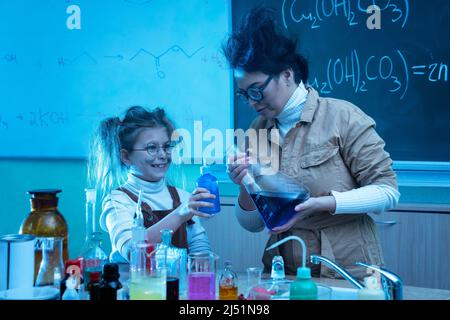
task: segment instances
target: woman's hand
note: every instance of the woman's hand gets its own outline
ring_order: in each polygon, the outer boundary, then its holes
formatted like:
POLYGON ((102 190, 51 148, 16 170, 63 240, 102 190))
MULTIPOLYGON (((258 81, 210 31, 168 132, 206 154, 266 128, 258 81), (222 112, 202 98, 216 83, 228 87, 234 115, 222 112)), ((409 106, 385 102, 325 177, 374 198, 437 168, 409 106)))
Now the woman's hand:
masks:
POLYGON ((181 207, 179 214, 180 216, 184 217, 185 221, 190 220, 193 216, 197 216, 205 218, 209 218, 212 216, 209 214, 198 211, 198 208, 203 207, 214 207, 214 204, 209 202, 201 201, 203 199, 215 199, 216 196, 210 193, 207 189, 203 188, 196 188, 189 199, 188 203, 181 207))
POLYGON ((271 234, 278 234, 286 231, 293 227, 298 221, 313 214, 317 212, 322 212, 327 211, 334 214, 336 207, 336 202, 334 196, 324 196, 322 197, 311 197, 306 201, 296 206, 295 209, 297 212, 288 222, 281 226, 275 228, 270 231, 271 234))
POLYGON ((227 171, 230 178, 234 183, 240 186, 242 186, 242 180, 244 176, 248 173, 247 169, 251 166, 249 162, 250 158, 245 154, 239 154, 241 155, 234 156, 231 158, 229 158, 229 163, 227 166, 227 171))

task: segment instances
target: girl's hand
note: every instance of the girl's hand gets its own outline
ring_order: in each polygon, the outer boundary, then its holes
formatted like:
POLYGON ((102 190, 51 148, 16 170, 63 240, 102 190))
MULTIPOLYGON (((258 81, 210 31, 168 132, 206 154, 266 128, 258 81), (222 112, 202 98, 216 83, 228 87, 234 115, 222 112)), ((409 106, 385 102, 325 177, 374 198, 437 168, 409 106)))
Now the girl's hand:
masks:
POLYGON ((227 171, 230 178, 234 183, 240 186, 242 186, 242 180, 245 175, 249 171, 247 170, 250 166, 249 162, 250 158, 246 155, 244 154, 240 154, 229 159, 229 163, 227 166, 227 171))
POLYGON ((200 200, 205 199, 215 199, 216 196, 210 193, 207 189, 203 188, 196 188, 193 192, 187 204, 183 206, 180 212, 180 216, 184 217, 186 221, 190 220, 193 216, 197 216, 205 218, 209 218, 212 216, 209 214, 198 211, 198 208, 203 207, 214 207, 214 204, 200 200))
POLYGON ((290 229, 300 220, 304 218, 312 215, 317 212, 322 212, 327 211, 331 213, 335 212, 336 206, 336 202, 334 196, 324 196, 322 197, 311 197, 306 201, 296 206, 295 209, 297 212, 288 222, 281 226, 272 229, 269 233, 274 234, 278 234, 286 231, 290 229))

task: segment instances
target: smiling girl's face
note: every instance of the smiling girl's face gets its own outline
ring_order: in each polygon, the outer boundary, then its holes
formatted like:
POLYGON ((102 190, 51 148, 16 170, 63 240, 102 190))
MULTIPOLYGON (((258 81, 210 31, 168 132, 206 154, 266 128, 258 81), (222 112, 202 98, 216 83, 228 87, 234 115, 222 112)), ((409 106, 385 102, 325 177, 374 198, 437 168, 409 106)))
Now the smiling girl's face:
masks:
POLYGON ((129 171, 134 175, 146 181, 156 182, 164 178, 171 162, 171 153, 164 150, 163 146, 167 145, 171 142, 166 127, 156 127, 152 128, 144 128, 138 135, 132 151, 121 149, 121 155, 123 163, 129 167, 129 171), (150 155, 147 149, 154 150, 156 146, 156 154, 150 155))

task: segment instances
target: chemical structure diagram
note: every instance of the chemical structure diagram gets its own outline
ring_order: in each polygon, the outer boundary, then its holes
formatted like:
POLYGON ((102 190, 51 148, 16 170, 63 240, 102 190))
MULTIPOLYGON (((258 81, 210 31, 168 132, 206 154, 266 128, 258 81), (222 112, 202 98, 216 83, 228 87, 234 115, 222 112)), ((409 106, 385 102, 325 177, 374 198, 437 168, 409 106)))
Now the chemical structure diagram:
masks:
MULTIPOLYGON (((102 59, 114 60, 119 63, 123 61, 130 62, 136 61, 141 56, 147 56, 154 60, 154 63, 157 75, 160 79, 164 79, 166 77, 166 73, 161 68, 161 60, 170 53, 180 53, 188 59, 193 58, 199 52, 204 49, 204 46, 199 47, 191 53, 188 53, 185 49, 178 45, 173 45, 159 54, 156 54, 146 49, 141 48, 128 59, 122 54, 104 55, 102 59)), ((90 53, 85 51, 73 58, 61 57, 56 58, 56 64, 60 67, 68 67, 83 63, 94 65, 99 64, 99 60, 90 53)), ((18 56, 14 53, 3 54, 2 58, 0 59, 7 63, 18 63, 18 56)), ((43 67, 43 63, 39 61, 34 63, 34 66, 41 68, 43 67)), ((202 62, 207 63, 203 59, 202 62)))

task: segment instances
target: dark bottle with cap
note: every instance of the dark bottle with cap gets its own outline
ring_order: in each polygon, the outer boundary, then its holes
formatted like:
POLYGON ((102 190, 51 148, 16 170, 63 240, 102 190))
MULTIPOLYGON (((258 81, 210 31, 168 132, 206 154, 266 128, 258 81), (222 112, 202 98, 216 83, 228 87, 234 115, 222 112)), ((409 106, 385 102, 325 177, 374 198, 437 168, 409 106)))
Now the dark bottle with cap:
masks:
POLYGON ((101 300, 100 289, 100 272, 93 272, 90 274, 90 278, 89 282, 86 287, 89 295, 89 299, 93 301, 96 301, 101 300))
POLYGON ((67 261, 69 256, 68 251, 68 226, 64 218, 58 209, 58 199, 57 194, 62 191, 58 189, 41 189, 37 190, 31 190, 27 193, 31 195, 31 211, 27 217, 22 222, 19 232, 21 234, 30 234, 36 236, 35 247, 35 280, 38 273, 42 257, 41 241, 38 237, 59 237, 63 238, 63 254, 62 252, 63 261, 67 261))
POLYGON ((118 268, 118 264, 114 263, 106 263, 103 268, 102 279, 99 286, 100 296, 100 300, 117 300, 117 291, 121 289, 122 286, 119 280, 120 276, 118 268))

